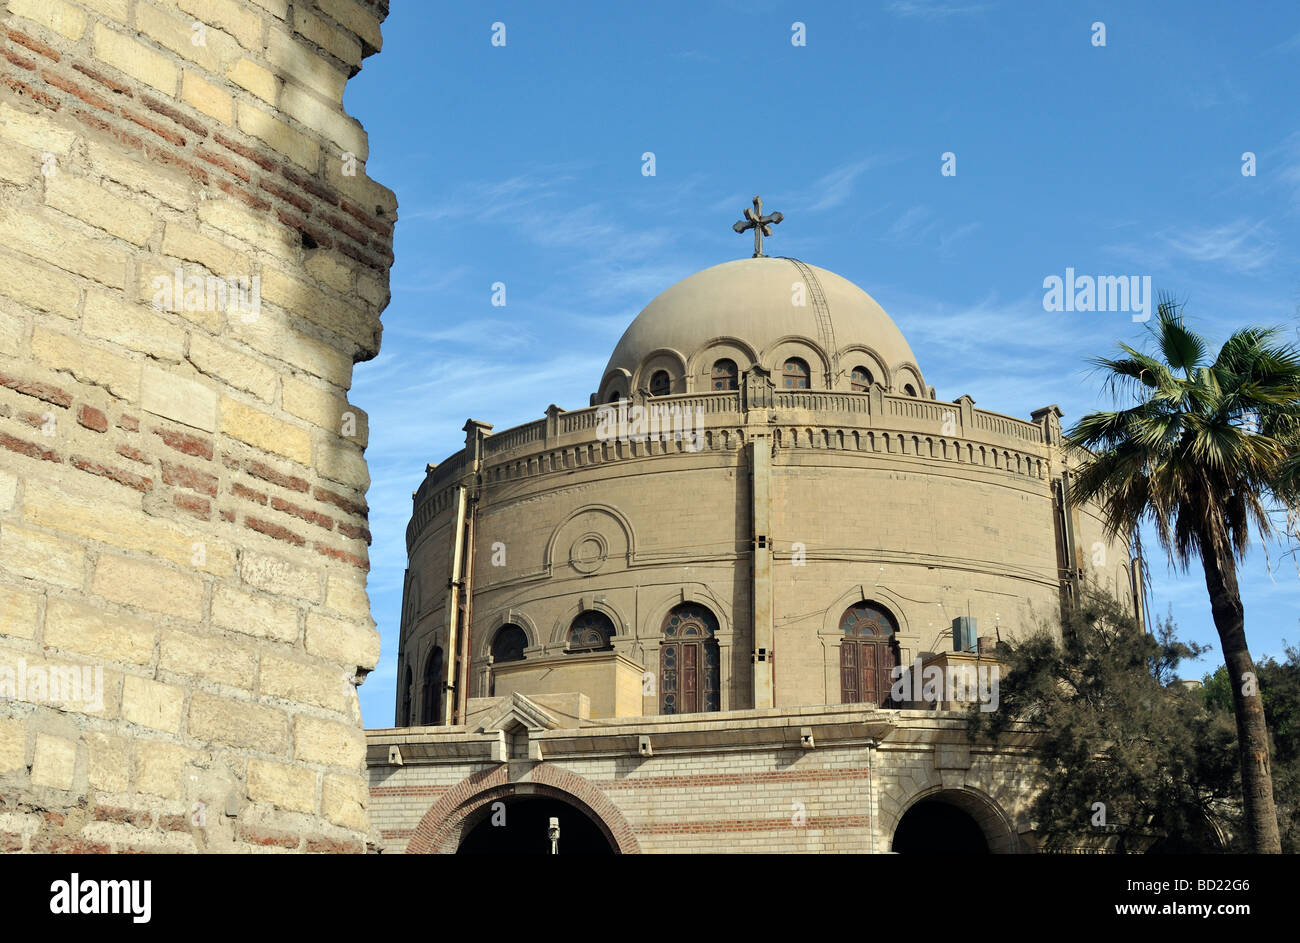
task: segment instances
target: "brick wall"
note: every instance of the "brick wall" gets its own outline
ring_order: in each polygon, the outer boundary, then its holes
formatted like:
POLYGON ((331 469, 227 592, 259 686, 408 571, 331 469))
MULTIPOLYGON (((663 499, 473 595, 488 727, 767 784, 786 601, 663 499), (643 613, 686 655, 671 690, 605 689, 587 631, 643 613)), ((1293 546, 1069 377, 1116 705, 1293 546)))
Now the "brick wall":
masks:
POLYGON ((1036 763, 1020 743, 1002 748, 971 742, 961 714, 917 711, 870 711, 854 704, 614 721, 575 729, 521 732, 540 743, 543 762, 501 762, 483 754, 494 730, 422 727, 367 731, 372 820, 379 846, 387 853, 453 852, 474 809, 513 795, 552 795, 589 808, 625 850, 647 853, 878 853, 890 851, 900 817, 921 798, 932 797, 961 808, 980 825, 991 850, 1004 853, 1027 850, 1018 837, 1030 830, 1029 804, 1034 795, 1036 763), (637 735, 644 731, 656 745, 652 756, 639 756, 637 735), (814 749, 797 746, 803 729, 814 731, 814 749), (401 752, 401 765, 389 761, 393 746, 401 752), (559 789, 538 793, 537 783, 559 789))
POLYGON ((366 415, 346 399, 354 363, 376 356, 388 285, 396 197, 366 176, 367 135, 341 106, 345 82, 379 46, 387 0, 9 0, 3 24, 0 99, 0 849, 13 851, 238 850, 361 851, 368 828, 357 680, 376 664, 380 646, 367 601, 366 415))

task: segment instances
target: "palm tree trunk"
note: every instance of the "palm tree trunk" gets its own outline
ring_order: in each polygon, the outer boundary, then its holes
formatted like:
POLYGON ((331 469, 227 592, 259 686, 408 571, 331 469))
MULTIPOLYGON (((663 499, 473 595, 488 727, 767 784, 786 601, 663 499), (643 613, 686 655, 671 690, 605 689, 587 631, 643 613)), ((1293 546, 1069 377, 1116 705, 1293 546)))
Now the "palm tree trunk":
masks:
POLYGON ((1244 817, 1250 851, 1254 853, 1281 854, 1281 845, 1273 792, 1266 724, 1254 663, 1248 650, 1244 629, 1244 610, 1237 583, 1235 563, 1230 553, 1217 549, 1212 541, 1202 534, 1201 556, 1214 619, 1229 676, 1237 731, 1242 782, 1244 817))

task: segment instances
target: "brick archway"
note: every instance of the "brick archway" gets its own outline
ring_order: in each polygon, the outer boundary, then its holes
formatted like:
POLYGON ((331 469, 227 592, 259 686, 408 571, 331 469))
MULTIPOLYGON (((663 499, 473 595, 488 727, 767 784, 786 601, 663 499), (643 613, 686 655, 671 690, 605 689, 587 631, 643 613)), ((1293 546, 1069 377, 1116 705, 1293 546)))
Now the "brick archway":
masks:
POLYGON ((990 854, 1016 854, 1024 851, 1022 843, 1003 810, 993 799, 981 791, 965 786, 954 788, 935 786, 913 796, 899 809, 885 832, 891 846, 896 832, 905 815, 919 803, 926 800, 940 802, 955 807, 968 815, 979 828, 986 841, 990 854))
POLYGON ((530 771, 528 779, 510 782, 506 764, 470 775, 446 792, 422 817, 405 849, 406 854, 456 853, 467 821, 476 811, 497 800, 514 796, 529 795, 558 799, 574 806, 590 818, 619 854, 640 854, 640 848, 631 828, 622 814, 607 797, 583 777, 546 763, 540 763, 530 771))

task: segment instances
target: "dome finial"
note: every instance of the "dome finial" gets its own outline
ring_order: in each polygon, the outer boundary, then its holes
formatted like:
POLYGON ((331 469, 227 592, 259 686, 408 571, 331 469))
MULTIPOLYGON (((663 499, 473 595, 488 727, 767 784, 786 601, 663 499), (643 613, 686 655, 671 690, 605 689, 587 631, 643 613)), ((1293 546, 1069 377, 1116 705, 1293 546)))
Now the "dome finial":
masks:
POLYGON ((772 236, 771 225, 780 223, 783 219, 783 214, 777 211, 768 216, 763 216, 761 196, 754 196, 753 201, 753 208, 744 210, 745 218, 733 224, 733 230, 738 233, 743 233, 750 229, 754 229, 755 250, 753 254, 754 258, 764 257, 762 250, 762 240, 764 236, 772 236))

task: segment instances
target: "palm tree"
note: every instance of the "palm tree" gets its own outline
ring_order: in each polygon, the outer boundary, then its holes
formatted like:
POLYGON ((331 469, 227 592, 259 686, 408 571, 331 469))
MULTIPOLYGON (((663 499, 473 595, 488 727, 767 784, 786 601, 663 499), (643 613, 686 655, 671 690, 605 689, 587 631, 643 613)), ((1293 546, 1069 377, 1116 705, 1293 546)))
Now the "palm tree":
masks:
POLYGON ((1194 557, 1201 561, 1225 663, 1230 674, 1238 739, 1246 830, 1251 852, 1281 853, 1270 769, 1268 735, 1253 662, 1247 644, 1236 568, 1250 544, 1250 526, 1253 522, 1263 539, 1277 532, 1270 509, 1295 494, 1279 475, 1296 448, 1300 416, 1300 350, 1280 342, 1274 329, 1246 328, 1229 337, 1212 363, 1207 362, 1207 341, 1184 326, 1180 306, 1162 297, 1157 318, 1149 327, 1159 355, 1146 354, 1124 344, 1119 358, 1091 361, 1106 373, 1111 393, 1124 392, 1137 402, 1130 408, 1086 415, 1067 433, 1067 444, 1082 460, 1070 490, 1077 501, 1098 503, 1110 534, 1134 534, 1142 523, 1150 521, 1170 561, 1184 571, 1194 557))

